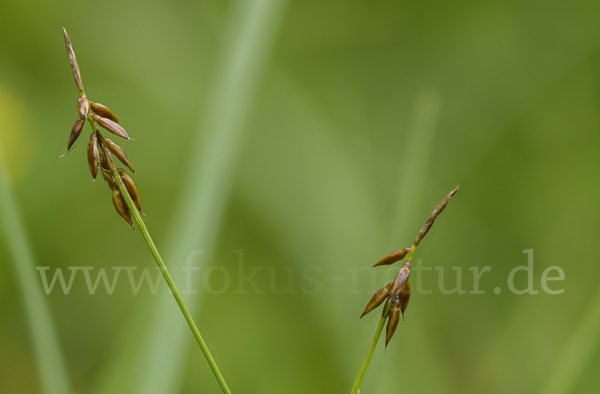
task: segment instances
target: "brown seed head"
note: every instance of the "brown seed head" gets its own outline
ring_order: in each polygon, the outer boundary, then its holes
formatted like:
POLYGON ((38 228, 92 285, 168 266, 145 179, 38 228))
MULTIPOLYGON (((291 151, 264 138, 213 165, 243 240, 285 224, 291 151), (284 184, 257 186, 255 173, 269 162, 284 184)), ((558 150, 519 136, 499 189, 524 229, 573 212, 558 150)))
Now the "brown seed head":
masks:
POLYGON ((432 226, 436 219, 442 212, 445 209, 449 202, 457 191, 459 187, 458 185, 454 190, 449 193, 444 199, 436 208, 430 216, 427 221, 423 227, 420 231, 413 243, 416 246, 418 246, 420 242, 425 236, 428 232, 432 226))
POLYGON ((391 253, 380 260, 373 267, 386 265, 390 265, 398 261, 402 260, 411 249, 412 248, 404 248, 391 253))
POLYGON ((387 299, 392 286, 392 282, 378 290, 369 302, 361 316, 361 318, 375 309, 379 306, 387 299))
POLYGON ((91 101, 89 102, 91 106, 91 107, 96 114, 102 117, 107 118, 117 123, 119 123, 117 116, 107 107, 103 104, 97 103, 91 101))

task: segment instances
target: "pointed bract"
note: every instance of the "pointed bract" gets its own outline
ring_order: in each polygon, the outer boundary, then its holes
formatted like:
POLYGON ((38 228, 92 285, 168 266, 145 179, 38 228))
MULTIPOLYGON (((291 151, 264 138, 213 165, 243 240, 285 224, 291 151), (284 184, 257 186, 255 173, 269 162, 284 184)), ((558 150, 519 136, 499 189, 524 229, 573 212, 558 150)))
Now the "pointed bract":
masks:
POLYGON ((123 128, 117 123, 110 119, 106 118, 100 116, 95 114, 92 117, 99 125, 107 130, 120 137, 126 139, 131 139, 123 128))
POLYGON ((117 123, 119 123, 117 116, 112 112, 109 108, 102 104, 90 101, 89 103, 95 114, 96 114, 102 117, 107 118, 117 123))
POLYGON ((88 162, 91 173, 95 182, 97 174, 99 165, 99 148, 98 143, 97 132, 93 132, 91 135, 87 150, 88 162))

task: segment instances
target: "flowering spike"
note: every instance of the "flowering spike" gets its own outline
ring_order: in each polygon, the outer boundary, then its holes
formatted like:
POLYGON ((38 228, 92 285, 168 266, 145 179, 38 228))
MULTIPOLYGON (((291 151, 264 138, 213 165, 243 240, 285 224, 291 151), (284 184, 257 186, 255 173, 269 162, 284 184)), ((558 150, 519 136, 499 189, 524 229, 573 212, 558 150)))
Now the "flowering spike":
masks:
POLYGON ((380 260, 373 267, 386 265, 390 265, 398 261, 402 260, 411 249, 412 248, 404 248, 391 253, 380 260))
POLYGON ((93 181, 95 181, 97 175, 99 164, 99 148, 98 143, 97 132, 93 132, 91 135, 89 144, 88 145, 87 156, 88 154, 88 162, 91 173, 93 177, 93 181))
POLYGON ((136 173, 131 164, 127 156, 120 146, 116 144, 111 140, 107 138, 105 138, 106 145, 110 151, 112 153, 124 164, 135 174, 136 173))
POLYGON ((459 187, 458 185, 454 190, 452 190, 436 208, 430 216, 427 221, 418 234, 413 244, 416 246, 418 246, 420 242, 425 236, 428 232, 436 219, 442 212, 445 209, 449 202, 457 191, 459 187))
POLYGON ((117 116, 112 112, 109 108, 102 104, 89 101, 89 103, 94 113, 102 117, 107 118, 117 123, 119 123, 117 116))
POLYGON ((126 139, 132 139, 128 135, 126 131, 117 123, 110 119, 106 118, 100 116, 95 114, 92 117, 99 125, 107 130, 120 137, 126 139))
POLYGON ((378 307, 387 299, 392 286, 392 282, 378 290, 369 302, 361 316, 361 318, 372 311, 378 307))

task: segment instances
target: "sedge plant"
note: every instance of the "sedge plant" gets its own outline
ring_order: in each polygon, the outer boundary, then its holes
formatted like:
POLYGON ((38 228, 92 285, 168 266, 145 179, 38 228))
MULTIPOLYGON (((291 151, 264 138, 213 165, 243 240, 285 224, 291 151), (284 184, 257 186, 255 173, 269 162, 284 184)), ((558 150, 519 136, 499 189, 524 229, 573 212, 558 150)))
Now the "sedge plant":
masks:
POLYGON ((82 132, 86 119, 93 128, 87 150, 88 163, 94 182, 99 171, 112 193, 112 200, 116 210, 128 223, 135 231, 134 222, 140 230, 151 252, 190 328, 217 380, 223 392, 227 394, 231 392, 204 340, 156 247, 144 222, 139 193, 137 187, 132 179, 123 168, 117 168, 113 159, 113 155, 131 171, 135 174, 133 167, 123 149, 115 143, 102 135, 99 126, 118 137, 128 140, 132 140, 121 125, 116 115, 106 106, 88 99, 82 82, 79 66, 69 36, 63 27, 65 41, 72 70, 79 93, 77 108, 79 115, 73 127, 68 140, 67 151, 62 157, 69 153, 82 132))
POLYGON ((435 209, 429 217, 425 224, 419 232, 411 247, 404 248, 391 253, 380 260, 373 267, 389 265, 393 264, 404 259, 403 265, 393 280, 376 292, 365 308, 361 318, 381 305, 385 302, 382 314, 371 345, 362 367, 352 390, 352 394, 358 394, 363 380, 386 322, 387 320, 386 333, 386 340, 385 345, 386 349, 396 330, 400 319, 400 313, 404 322, 404 314, 408 306, 411 295, 410 281, 409 281, 412 257, 417 247, 431 228, 436 219, 446 207, 452 198, 458 190, 458 186, 449 193, 435 209))

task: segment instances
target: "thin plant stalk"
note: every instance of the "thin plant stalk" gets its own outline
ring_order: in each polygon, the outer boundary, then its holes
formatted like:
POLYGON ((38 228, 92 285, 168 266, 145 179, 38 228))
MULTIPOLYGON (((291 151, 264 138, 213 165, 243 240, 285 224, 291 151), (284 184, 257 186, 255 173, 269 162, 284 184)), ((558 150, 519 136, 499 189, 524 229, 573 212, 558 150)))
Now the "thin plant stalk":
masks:
POLYGON ((568 336, 563 349, 556 361, 556 365, 554 370, 542 394, 567 394, 572 392, 578 381, 585 372, 597 351, 600 344, 600 338, 598 334, 600 330, 600 289, 598 289, 578 324, 571 332, 568 336))
MULTIPOLYGON (((385 308, 376 331, 371 345, 368 353, 362 366, 356 381, 354 385, 352 390, 352 394, 358 394, 363 380, 380 337, 386 321, 389 310, 390 304, 386 304, 385 308)), ((406 255, 405 261, 410 262, 414 253, 416 249, 416 245, 413 244, 410 251, 406 255)))
POLYGON ((171 291, 183 314, 195 338, 206 358, 223 392, 227 394, 232 394, 214 359, 192 317, 168 270, 161 257, 140 214, 120 177, 118 171, 113 171, 112 174, 121 194, 124 198, 130 211, 148 246, 171 291))
MULTIPOLYGON (((184 187, 175 210, 173 225, 167 243, 168 264, 176 278, 183 272, 177 264, 186 261, 192 251, 201 249, 204 262, 211 264, 223 224, 223 219, 232 190, 245 134, 249 131, 248 124, 257 93, 286 5, 286 0, 239 0, 233 2, 216 60, 216 67, 212 85, 207 90, 208 100, 198 130, 190 144, 194 153, 187 165, 184 187)), ((178 334, 186 328, 181 324, 173 324, 163 318, 173 313, 164 297, 155 297, 156 301, 151 310, 152 315, 143 332, 144 342, 140 348, 142 361, 140 370, 136 372, 137 380, 130 393, 139 394, 169 394, 178 392, 184 377, 186 353, 189 348, 186 337, 178 334)), ((205 297, 200 293, 184 295, 187 305, 193 310, 198 307, 205 297)))

